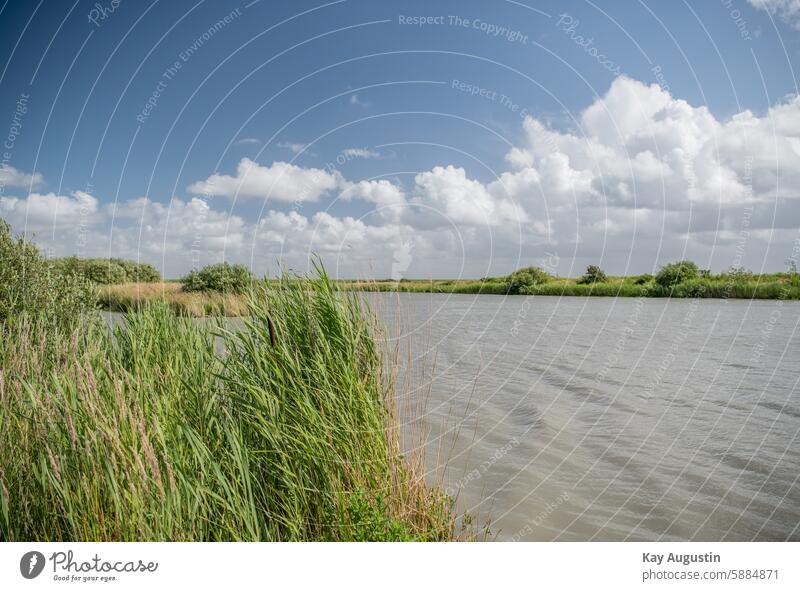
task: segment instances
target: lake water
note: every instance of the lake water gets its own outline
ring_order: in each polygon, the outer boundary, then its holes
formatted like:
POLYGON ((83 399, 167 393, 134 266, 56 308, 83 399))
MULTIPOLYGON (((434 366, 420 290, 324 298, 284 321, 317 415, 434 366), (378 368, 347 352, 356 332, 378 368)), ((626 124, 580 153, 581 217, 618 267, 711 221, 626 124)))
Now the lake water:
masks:
POLYGON ((390 350, 399 350, 404 416, 417 418, 407 423, 407 447, 424 446, 429 481, 443 484, 457 499, 457 510, 469 512, 499 540, 581 540, 696 541, 800 540, 800 333, 800 302, 721 300, 485 296, 432 294, 363 294, 388 327, 390 350))
POLYGON ((429 478, 442 482, 457 499, 458 509, 468 511, 500 540, 693 540, 697 541, 800 540, 800 396, 797 389, 800 376, 800 302, 479 296, 432 294, 368 294, 368 299, 390 328, 391 344, 400 346, 403 365, 410 368, 410 396, 425 403, 415 429, 424 428, 429 478))

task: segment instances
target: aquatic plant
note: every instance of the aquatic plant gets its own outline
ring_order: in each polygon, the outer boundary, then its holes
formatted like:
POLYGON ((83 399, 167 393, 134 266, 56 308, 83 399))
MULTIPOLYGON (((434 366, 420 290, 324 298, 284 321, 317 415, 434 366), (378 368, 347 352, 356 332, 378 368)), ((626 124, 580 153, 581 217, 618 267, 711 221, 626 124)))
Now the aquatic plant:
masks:
POLYGON ((445 540, 454 536, 449 498, 424 482, 419 456, 402 454, 395 415, 394 386, 377 344, 375 319, 355 296, 341 293, 321 269, 319 276, 260 283, 246 294, 247 319, 234 329, 214 320, 198 324, 160 301, 144 305, 111 333, 103 324, 88 322, 76 323, 70 332, 50 331, 44 339, 36 334, 33 317, 0 323, 0 540, 92 541, 195 540, 445 540))

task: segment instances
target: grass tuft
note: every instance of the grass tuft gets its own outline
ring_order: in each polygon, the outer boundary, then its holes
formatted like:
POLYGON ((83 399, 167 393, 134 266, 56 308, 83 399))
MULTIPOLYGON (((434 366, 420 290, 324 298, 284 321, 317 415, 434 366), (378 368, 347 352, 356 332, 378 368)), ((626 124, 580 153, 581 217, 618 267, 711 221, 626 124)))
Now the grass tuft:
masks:
POLYGON ((314 278, 285 277, 279 281, 258 283, 243 299, 245 317, 235 330, 216 319, 198 323, 166 301, 138 299, 126 305, 126 322, 112 332, 98 322, 85 322, 70 331, 41 332, 24 316, 0 323, 0 541, 321 540, 445 540, 454 537, 450 500, 436 488, 428 487, 415 467, 422 463, 402 455, 395 415, 394 385, 376 344, 376 320, 355 295, 342 293, 321 268, 314 278))

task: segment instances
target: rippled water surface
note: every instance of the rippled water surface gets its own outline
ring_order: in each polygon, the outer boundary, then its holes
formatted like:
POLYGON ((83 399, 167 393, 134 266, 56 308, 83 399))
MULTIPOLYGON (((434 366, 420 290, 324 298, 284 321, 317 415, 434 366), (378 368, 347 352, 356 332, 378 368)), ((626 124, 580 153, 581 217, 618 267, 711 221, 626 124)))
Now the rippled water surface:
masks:
POLYGON ((475 296, 432 294, 369 294, 368 299, 390 328, 391 342, 400 346, 403 365, 410 369, 411 398, 426 401, 422 418, 430 477, 441 479, 458 498, 458 508, 470 512, 502 540, 800 540, 800 395, 799 302, 475 296))

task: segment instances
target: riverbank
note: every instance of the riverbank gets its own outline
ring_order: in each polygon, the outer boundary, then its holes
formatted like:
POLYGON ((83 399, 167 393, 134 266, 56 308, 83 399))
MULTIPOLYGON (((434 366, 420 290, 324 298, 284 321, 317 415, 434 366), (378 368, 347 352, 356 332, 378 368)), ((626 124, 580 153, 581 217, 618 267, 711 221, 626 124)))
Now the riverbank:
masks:
POLYGON ((525 293, 515 294, 504 280, 459 280, 343 282, 347 287, 359 291, 391 291, 425 293, 448 293, 505 295, 571 296, 626 297, 650 297, 744 299, 776 299, 795 300, 800 299, 800 283, 793 283, 791 279, 769 276, 765 279, 739 282, 713 279, 696 279, 668 287, 663 287, 653 282, 637 283, 639 277, 610 277, 607 282, 589 283, 579 283, 580 278, 555 278, 545 283, 526 286, 525 293))
MULTIPOLYGON (((787 276, 774 274, 747 281, 732 281, 713 279, 695 279, 666 289, 652 282, 638 283, 640 277, 611 277, 604 283, 581 284, 579 278, 555 278, 547 282, 526 287, 526 295, 549 296, 646 297, 793 300, 800 300, 800 285, 787 276)), ((99 304, 104 311, 125 312, 139 309, 146 303, 157 301, 165 302, 176 313, 197 317, 216 315, 241 316, 247 308, 244 295, 209 292, 184 292, 180 282, 134 283, 104 286, 100 288, 99 304)), ((407 280, 356 281, 342 280, 333 282, 339 289, 366 292, 396 292, 513 295, 503 278, 480 280, 407 280)))
MULTIPOLYGON (((0 321, 0 541, 436 541, 456 538, 450 499, 437 487, 425 483, 422 452, 403 453, 393 378, 377 344, 375 318, 323 275, 314 279, 285 279, 278 285, 258 284, 255 298, 236 298, 237 312, 248 318, 233 332, 218 322, 196 323, 175 313, 167 298, 193 309, 176 283, 134 289, 137 307, 111 335, 96 313, 85 311, 79 321, 60 316, 56 308, 22 311, 0 321)), ((211 297, 196 311, 232 304, 233 300, 211 297)))

